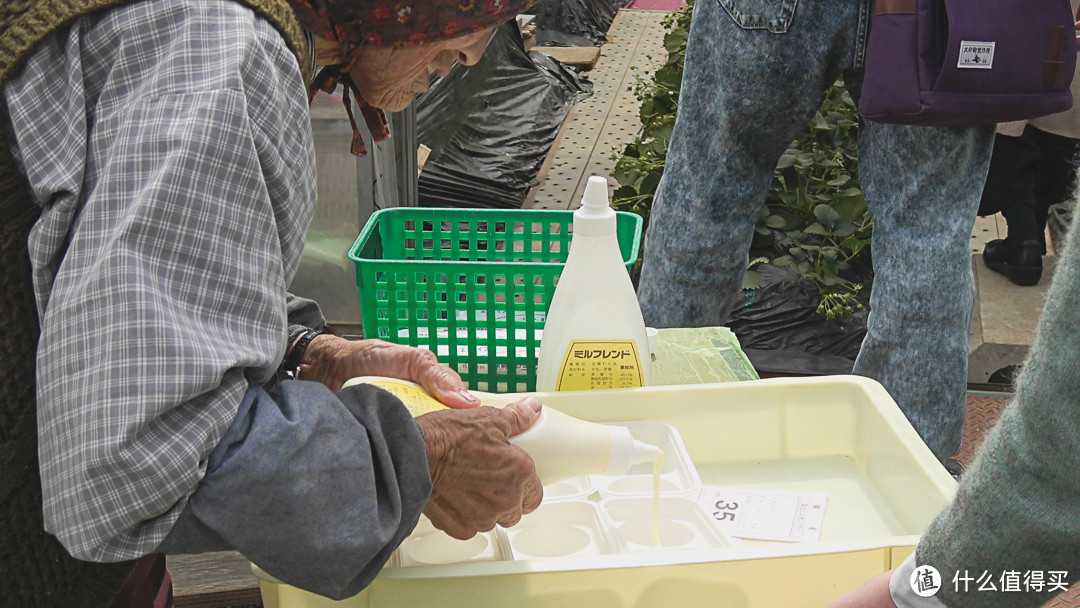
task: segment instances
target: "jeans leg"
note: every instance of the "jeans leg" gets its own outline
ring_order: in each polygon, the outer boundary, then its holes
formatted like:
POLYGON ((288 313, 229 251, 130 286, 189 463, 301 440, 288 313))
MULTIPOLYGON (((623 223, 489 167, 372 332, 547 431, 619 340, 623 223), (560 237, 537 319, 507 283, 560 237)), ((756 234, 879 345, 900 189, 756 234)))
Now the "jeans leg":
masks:
MULTIPOLYGON (((677 119, 666 160, 666 168, 652 205, 638 295, 646 322, 655 327, 723 325, 740 291, 753 230, 779 157, 813 117, 827 89, 853 58, 859 6, 849 0, 805 0, 782 3, 793 17, 784 34, 745 26, 763 23, 747 16, 746 5, 726 10, 717 0, 699 0, 695 7, 688 44, 677 119), (731 15, 739 14, 747 20, 740 27, 731 15)), ((746 2, 747 5, 782 7, 781 3, 746 2)), ((728 5, 740 4, 742 0, 723 0, 728 5)))
POLYGON ((975 293, 969 242, 992 149, 994 126, 964 129, 897 126, 863 121, 860 136, 860 170, 863 189, 874 220, 872 247, 875 274, 867 332, 855 365, 854 373, 878 380, 888 390, 930 449, 941 459, 955 455, 960 448, 966 403, 969 326, 975 293))

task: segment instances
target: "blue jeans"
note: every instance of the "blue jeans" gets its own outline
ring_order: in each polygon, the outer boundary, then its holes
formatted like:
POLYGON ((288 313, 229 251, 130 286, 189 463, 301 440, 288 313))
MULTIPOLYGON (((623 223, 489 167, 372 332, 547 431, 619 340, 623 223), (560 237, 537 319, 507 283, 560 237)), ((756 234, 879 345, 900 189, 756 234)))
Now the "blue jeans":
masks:
MULTIPOLYGON (((857 100, 869 13, 867 0, 697 0, 688 43, 678 114, 662 180, 653 203, 638 297, 647 323, 658 328, 724 325, 740 291, 753 231, 779 158, 815 114, 828 88, 841 76, 857 100)), ((888 390, 931 450, 941 459, 959 451, 965 412, 969 324, 974 298, 969 242, 992 149, 994 127, 944 128, 898 126, 863 121, 859 133, 860 178, 875 223, 872 244, 875 277, 867 332, 853 372, 878 380, 888 390)))

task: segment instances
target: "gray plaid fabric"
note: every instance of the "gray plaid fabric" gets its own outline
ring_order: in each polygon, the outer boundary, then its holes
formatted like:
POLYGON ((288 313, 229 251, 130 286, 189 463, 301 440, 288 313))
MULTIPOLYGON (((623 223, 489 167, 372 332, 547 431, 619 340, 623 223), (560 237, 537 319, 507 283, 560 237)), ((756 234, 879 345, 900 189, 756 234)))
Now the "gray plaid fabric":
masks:
MULTIPOLYGON (((283 355, 289 320, 286 288, 295 272, 315 202, 314 156, 305 89, 295 58, 274 29, 241 5, 221 0, 151 0, 83 18, 43 43, 3 92, 12 117, 15 153, 44 212, 29 239, 42 332, 37 361, 40 450, 46 527, 78 558, 100 561, 126 560, 155 550, 193 499, 206 493, 215 508, 230 510, 228 478, 213 488, 197 487, 214 467, 209 458, 244 404, 270 408, 289 394, 270 396, 258 387, 271 379, 283 355)), ((370 489, 375 449, 361 427, 356 447, 347 441, 338 448, 360 452, 358 492, 370 489)), ((340 399, 318 384, 304 392, 303 408, 345 411, 340 399)), ((409 498, 413 522, 426 497, 426 460, 407 472, 423 479, 418 495, 409 498)), ((249 512, 245 540, 284 524, 249 512)), ((301 480, 271 476, 260 500, 270 500, 301 480)), ((244 544, 229 530, 214 530, 213 549, 244 544)), ((348 466, 322 463, 316 453, 290 471, 329 466, 348 477, 348 466)), ((423 456, 422 440, 409 418, 406 448, 423 456)), ((288 445, 268 456, 260 465, 275 471, 274 458, 289 459, 288 445)), ((228 455, 243 451, 244 435, 233 437, 228 455)))
POLYGON ((41 465, 46 526, 76 557, 104 561, 128 559, 153 550, 170 529, 205 470, 206 457, 226 431, 249 385, 268 381, 283 355, 286 330, 286 287, 296 269, 315 200, 313 150, 303 86, 296 61, 274 29, 238 5, 207 0, 192 2, 143 2, 77 21, 65 32, 45 41, 5 90, 17 141, 16 150, 43 211, 29 243, 42 328, 37 365, 41 465))

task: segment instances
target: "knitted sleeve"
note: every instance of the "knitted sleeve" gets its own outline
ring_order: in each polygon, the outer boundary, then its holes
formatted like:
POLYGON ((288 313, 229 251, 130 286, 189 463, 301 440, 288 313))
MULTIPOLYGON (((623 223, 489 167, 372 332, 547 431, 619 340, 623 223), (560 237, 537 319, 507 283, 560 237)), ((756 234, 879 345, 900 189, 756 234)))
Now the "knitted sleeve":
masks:
POLYGON ((1077 237, 1080 223, 1073 221, 1070 241, 1062 251, 1032 348, 1017 383, 1016 397, 985 441, 975 462, 961 481, 956 499, 932 524, 917 548, 917 563, 933 565, 944 580, 939 597, 951 608, 1019 608, 1039 606, 1080 578, 1080 360, 1080 248, 1077 237))

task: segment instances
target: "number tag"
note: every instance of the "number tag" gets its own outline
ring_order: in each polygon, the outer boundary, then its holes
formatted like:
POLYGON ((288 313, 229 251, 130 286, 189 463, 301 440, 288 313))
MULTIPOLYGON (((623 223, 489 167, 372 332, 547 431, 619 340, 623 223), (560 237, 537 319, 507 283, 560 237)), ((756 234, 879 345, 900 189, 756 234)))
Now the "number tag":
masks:
POLYGON ((704 486, 699 494, 698 501, 712 516, 718 527, 729 536, 751 540, 810 542, 819 541, 828 497, 826 493, 806 493, 771 491, 762 491, 716 486, 704 486))

